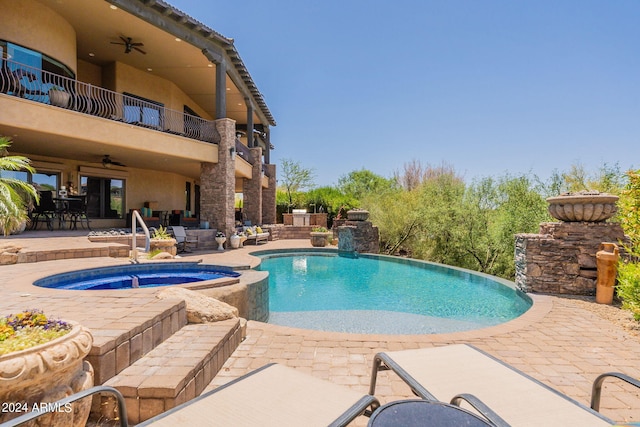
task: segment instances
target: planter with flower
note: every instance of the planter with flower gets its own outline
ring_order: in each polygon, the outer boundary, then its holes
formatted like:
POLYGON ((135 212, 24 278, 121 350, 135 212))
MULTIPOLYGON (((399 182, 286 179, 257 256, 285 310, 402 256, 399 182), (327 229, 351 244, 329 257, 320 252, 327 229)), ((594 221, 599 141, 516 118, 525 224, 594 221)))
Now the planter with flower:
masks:
POLYGON ((166 252, 174 256, 177 254, 177 242, 175 238, 169 233, 165 227, 159 226, 153 233, 151 237, 150 244, 150 249, 151 253, 162 252, 166 252))
POLYGON ((326 227, 314 227, 310 233, 311 237, 311 242, 312 246, 317 247, 324 247, 328 245, 330 240, 333 238, 333 232, 329 231, 326 227))
MULTIPOLYGON (((49 319, 41 310, 27 310, 20 313, 0 318, 0 402, 9 405, 0 414, 0 424, 24 413, 36 410, 47 403, 52 403, 93 386, 93 370, 90 364, 83 360, 92 347, 93 339, 88 329, 75 322, 49 319)), ((90 411, 91 399, 89 398, 62 407, 57 411, 39 418, 38 426, 84 426, 90 411)))
POLYGON ((218 231, 216 234, 215 240, 218 244, 218 250, 222 251, 224 250, 224 246, 223 246, 226 241, 226 237, 224 233, 222 231, 218 231))

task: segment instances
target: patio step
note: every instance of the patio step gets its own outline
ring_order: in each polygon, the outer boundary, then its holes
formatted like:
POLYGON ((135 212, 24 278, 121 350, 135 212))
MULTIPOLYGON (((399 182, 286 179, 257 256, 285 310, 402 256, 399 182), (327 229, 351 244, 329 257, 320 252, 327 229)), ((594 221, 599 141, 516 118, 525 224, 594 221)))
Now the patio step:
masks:
MULTIPOLYGON (((240 343, 242 339, 242 328, 239 318, 213 323, 186 325, 147 354, 109 380, 104 384, 117 388, 125 398, 129 423, 139 423, 196 397, 203 391, 240 343)), ((103 407, 111 406, 103 402, 103 407)))

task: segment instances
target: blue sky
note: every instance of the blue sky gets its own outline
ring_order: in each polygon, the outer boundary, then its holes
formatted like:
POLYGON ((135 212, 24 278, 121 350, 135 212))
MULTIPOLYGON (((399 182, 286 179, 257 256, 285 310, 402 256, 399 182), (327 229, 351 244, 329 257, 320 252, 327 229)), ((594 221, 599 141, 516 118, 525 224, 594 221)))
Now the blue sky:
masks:
POLYGON ((272 163, 286 157, 314 170, 317 186, 332 185, 349 172, 365 168, 388 178, 414 158, 424 165, 450 164, 468 181, 481 177, 533 173, 546 180, 554 169, 564 171, 579 163, 592 172, 604 164, 619 164, 623 170, 640 165, 640 0, 535 0, 525 1, 499 0, 327 0, 319 1, 283 0, 245 0, 241 2, 204 2, 200 0, 170 0, 171 4, 232 39, 279 125, 272 129, 272 163))

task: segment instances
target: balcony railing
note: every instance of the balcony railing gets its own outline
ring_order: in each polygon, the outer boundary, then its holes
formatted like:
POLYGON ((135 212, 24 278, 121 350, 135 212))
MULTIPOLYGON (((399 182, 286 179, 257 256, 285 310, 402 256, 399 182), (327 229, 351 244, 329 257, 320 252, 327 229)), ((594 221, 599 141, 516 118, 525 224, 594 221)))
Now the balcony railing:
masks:
POLYGON ((181 112, 165 108, 162 104, 151 102, 98 87, 7 59, 0 59, 0 93, 17 96, 25 99, 108 119, 206 142, 214 142, 215 129, 214 122, 181 112))

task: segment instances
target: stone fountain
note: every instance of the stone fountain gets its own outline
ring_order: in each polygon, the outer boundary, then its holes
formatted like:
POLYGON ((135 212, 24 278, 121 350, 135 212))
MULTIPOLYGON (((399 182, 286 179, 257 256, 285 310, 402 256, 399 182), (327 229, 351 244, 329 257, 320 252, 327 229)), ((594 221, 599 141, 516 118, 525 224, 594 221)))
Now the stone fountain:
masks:
POLYGON ((521 291, 559 294, 594 295, 596 288, 597 271, 596 254, 602 242, 626 242, 621 225, 605 221, 615 215, 618 197, 607 193, 591 192, 567 193, 547 199, 549 206, 549 213, 561 222, 549 222, 540 224, 539 234, 517 234, 515 240, 516 285, 521 291))
POLYGON ((373 226, 371 222, 367 220, 369 215, 368 211, 360 209, 354 209, 347 212, 347 219, 342 225, 338 226, 338 247, 339 251, 347 252, 370 253, 379 253, 379 235, 378 228, 373 226))

